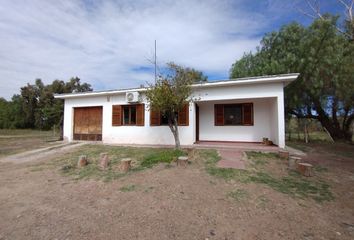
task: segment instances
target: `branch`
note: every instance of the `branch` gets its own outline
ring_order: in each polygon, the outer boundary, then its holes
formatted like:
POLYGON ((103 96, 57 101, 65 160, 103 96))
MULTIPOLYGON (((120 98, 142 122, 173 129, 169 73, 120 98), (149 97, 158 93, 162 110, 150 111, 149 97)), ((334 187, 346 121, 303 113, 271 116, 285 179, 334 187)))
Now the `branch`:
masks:
POLYGON ((342 122, 342 126, 344 126, 346 122, 349 112, 350 108, 349 110, 349 107, 345 107, 344 110, 345 111, 342 122))
POLYGON ((316 16, 314 15, 312 15, 308 13, 301 9, 302 8, 297 7, 296 9, 301 13, 304 15, 309 17, 313 19, 316 19, 316 16))
MULTIPOLYGON (((348 6, 346 2, 342 0, 338 0, 338 2, 340 2, 342 4, 348 9, 350 8, 349 5, 348 6)), ((352 6, 354 1, 353 0, 351 4, 352 6)))
POLYGON ((318 116, 316 116, 310 113, 305 115, 306 114, 302 114, 295 111, 294 110, 290 110, 289 113, 294 115, 298 118, 307 119, 318 119, 318 116))
MULTIPOLYGON (((304 15, 313 19, 316 19, 316 16, 322 20, 326 20, 323 16, 320 11, 319 2, 316 0, 314 2, 314 4, 312 4, 310 0, 307 0, 306 2, 309 7, 313 12, 315 15, 309 13, 298 7, 296 9, 301 13, 304 15)), ((353 16, 352 12, 354 4, 354 0, 351 1, 351 5, 350 6, 347 4, 342 0, 337 0, 342 4, 343 4, 348 12, 348 20, 349 22, 353 22, 353 16)), ((349 38, 351 38, 353 37, 344 30, 335 25, 336 30, 340 33, 344 35, 349 38)))
POLYGON ((319 5, 318 1, 316 0, 315 3, 317 6, 317 8, 316 8, 312 5, 310 0, 308 0, 306 1, 308 5, 312 10, 312 11, 316 13, 319 18, 323 20, 324 19, 320 12, 319 5))

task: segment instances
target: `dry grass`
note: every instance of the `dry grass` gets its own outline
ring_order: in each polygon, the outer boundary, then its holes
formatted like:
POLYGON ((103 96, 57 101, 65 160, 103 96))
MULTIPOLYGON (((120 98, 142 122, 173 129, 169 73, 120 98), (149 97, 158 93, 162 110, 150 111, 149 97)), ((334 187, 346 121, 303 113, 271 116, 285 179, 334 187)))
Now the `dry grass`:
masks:
POLYGON ((39 148, 54 146, 60 143, 55 141, 58 139, 58 134, 54 135, 53 131, 44 131, 25 129, 0 129, 0 157, 2 157, 34 149, 39 148))

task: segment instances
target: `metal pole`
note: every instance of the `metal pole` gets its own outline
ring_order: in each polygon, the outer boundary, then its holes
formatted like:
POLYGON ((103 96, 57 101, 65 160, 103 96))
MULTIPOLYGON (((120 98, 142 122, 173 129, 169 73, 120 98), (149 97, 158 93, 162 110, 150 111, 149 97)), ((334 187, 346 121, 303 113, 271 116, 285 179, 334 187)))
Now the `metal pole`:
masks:
POLYGON ((155 41, 155 53, 154 57, 155 69, 155 85, 157 81, 157 62, 156 47, 156 39, 155 41))

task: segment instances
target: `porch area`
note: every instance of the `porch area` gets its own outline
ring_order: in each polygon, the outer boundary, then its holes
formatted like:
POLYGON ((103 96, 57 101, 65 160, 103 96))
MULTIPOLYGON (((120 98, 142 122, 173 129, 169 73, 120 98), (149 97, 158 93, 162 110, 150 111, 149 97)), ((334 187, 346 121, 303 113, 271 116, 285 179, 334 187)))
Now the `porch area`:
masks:
POLYGON ((256 98, 233 99, 201 101, 195 103, 196 123, 196 132, 195 143, 199 146, 207 147, 209 146, 227 148, 231 148, 268 151, 277 151, 278 147, 285 148, 283 99, 278 97, 254 97, 256 98), (277 146, 270 147, 261 144, 263 138, 267 138, 277 146))
POLYGON ((261 143, 235 142, 231 142, 211 141, 199 141, 192 145, 194 146, 191 147, 198 149, 213 149, 228 150, 251 151, 272 152, 277 152, 281 149, 278 146, 274 145, 268 146, 261 143))

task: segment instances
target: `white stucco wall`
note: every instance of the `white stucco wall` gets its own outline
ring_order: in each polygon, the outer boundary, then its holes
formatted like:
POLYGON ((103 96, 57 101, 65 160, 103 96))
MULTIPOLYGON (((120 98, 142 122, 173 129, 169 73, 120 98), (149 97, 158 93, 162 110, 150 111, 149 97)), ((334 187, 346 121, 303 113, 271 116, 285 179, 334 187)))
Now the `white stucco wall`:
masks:
POLYGON ((274 135, 272 135, 272 131, 274 131, 271 126, 272 124, 271 119, 271 115, 272 115, 270 111, 272 103, 270 98, 262 98, 258 99, 248 99, 228 101, 214 101, 202 102, 198 104, 200 113, 200 131, 199 138, 202 142, 203 140, 210 141, 230 141, 253 142, 261 142, 263 137, 268 137, 274 141, 274 135), (214 104, 241 103, 247 103, 249 102, 253 102, 254 122, 253 126, 214 126, 214 104))
MULTIPOLYGON (((112 126, 112 105, 123 105, 128 104, 125 99, 125 93, 108 97, 94 97, 88 98, 66 99, 65 101, 64 118, 64 137, 69 141, 73 141, 73 117, 74 107, 99 106, 103 106, 102 137, 102 141, 105 143, 128 144, 151 144, 174 145, 174 138, 168 126, 150 126, 150 113, 148 108, 148 104, 143 96, 143 102, 145 105, 145 126, 112 126)), ((189 116, 189 126, 179 126, 180 143, 184 145, 189 145, 194 143, 195 135, 195 120, 194 105, 190 103, 189 116)))
MULTIPOLYGON (((227 141, 243 141, 258 142, 262 140, 262 137, 268 137, 281 147, 285 146, 284 114, 283 91, 283 82, 276 83, 252 84, 212 87, 208 86, 196 88, 193 91, 192 97, 200 107, 200 118, 199 140, 227 141), (254 102, 254 126, 226 126, 214 127, 214 108, 212 104, 216 102, 254 102)), ((116 93, 110 96, 99 96, 101 97, 88 96, 77 98, 69 98, 65 99, 64 119, 64 137, 70 141, 73 140, 73 107, 98 106, 103 106, 103 112, 102 141, 106 143, 129 144, 174 144, 173 136, 168 127, 169 126, 150 126, 150 113, 148 109, 148 104, 143 97, 143 103, 145 103, 145 126, 112 126, 112 105, 127 104, 125 97, 125 93, 116 93)), ((195 106, 191 102, 189 112, 189 126, 179 126, 181 145, 189 145, 194 143, 196 139, 195 112, 195 106)))

